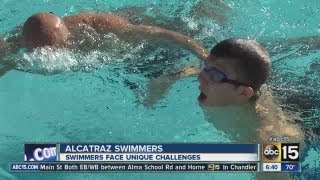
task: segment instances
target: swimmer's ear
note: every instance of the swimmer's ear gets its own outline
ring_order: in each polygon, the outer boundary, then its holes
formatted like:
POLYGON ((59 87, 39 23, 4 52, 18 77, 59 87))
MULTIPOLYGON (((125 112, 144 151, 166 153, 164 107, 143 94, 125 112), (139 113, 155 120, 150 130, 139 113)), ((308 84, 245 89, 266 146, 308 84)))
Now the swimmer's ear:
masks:
POLYGON ((254 94, 254 89, 253 91, 252 87, 243 86, 239 86, 237 89, 238 96, 239 95, 243 97, 243 98, 247 99, 251 98, 254 94))

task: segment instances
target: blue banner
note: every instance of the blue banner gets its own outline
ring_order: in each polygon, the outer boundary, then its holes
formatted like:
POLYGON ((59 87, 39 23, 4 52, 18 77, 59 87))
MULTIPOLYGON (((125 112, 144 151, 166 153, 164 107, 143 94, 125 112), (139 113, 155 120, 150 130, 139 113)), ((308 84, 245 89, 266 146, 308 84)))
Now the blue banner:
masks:
POLYGON ((24 161, 56 161, 57 159, 56 144, 25 144, 24 153, 24 161))
POLYGON ((183 143, 169 144, 131 143, 127 144, 121 143, 122 144, 112 143, 85 144, 75 144, 69 143, 67 144, 60 144, 60 153, 251 153, 258 154, 259 146, 258 144, 207 144, 187 143, 189 144, 183 143))
POLYGON ((294 162, 296 163, 281 163, 281 172, 300 172, 301 170, 300 163, 298 162, 294 162))

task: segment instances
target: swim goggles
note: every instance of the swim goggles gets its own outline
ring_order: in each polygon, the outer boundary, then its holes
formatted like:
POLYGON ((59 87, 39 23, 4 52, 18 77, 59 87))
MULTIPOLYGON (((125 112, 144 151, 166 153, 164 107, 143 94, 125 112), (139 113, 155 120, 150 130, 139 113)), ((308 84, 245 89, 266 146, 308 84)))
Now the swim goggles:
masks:
POLYGON ((234 80, 228 79, 227 75, 224 72, 213 66, 211 66, 209 67, 206 60, 204 60, 202 64, 203 70, 204 71, 208 73, 209 73, 210 80, 215 83, 227 83, 232 84, 238 86, 246 86, 250 87, 252 86, 246 83, 240 82, 236 80, 234 80))

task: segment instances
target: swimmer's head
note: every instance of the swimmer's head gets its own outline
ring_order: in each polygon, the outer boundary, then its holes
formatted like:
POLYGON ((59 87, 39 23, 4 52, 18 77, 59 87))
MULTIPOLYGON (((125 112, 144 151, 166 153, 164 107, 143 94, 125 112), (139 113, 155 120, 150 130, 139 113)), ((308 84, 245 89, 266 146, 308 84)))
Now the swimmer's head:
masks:
POLYGON ((24 24, 22 34, 23 32, 23 44, 27 49, 31 50, 34 48, 46 46, 61 46, 65 45, 66 42, 70 35, 70 33, 68 29, 62 19, 61 19, 52 13, 37 13, 28 18, 26 22, 24 24))
POLYGON ((244 104, 248 102, 255 102, 258 96, 258 92, 262 84, 264 84, 268 77, 270 69, 269 63, 270 59, 268 51, 262 46, 255 41, 251 40, 237 39, 227 39, 217 44, 211 51, 209 57, 205 60, 206 64, 200 73, 198 77, 200 84, 200 94, 198 98, 200 104, 208 106, 216 106, 237 105, 244 104))

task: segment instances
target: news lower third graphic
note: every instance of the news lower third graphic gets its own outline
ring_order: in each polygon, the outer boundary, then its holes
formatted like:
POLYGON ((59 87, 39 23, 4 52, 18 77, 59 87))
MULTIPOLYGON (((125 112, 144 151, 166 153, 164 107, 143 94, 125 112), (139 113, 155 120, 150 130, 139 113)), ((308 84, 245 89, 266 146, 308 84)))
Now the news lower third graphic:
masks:
POLYGON ((9 168, 11 172, 85 172, 89 171, 98 172, 136 172, 156 172, 160 171, 173 172, 257 172, 301 172, 299 145, 298 143, 257 144, 215 143, 173 143, 169 144, 153 143, 62 143, 58 144, 50 143, 30 143, 24 145, 24 162, 14 162, 9 164, 9 168))
POLYGON ((259 152, 257 144, 188 144, 184 143, 176 144, 113 144, 60 144, 59 160, 62 161, 75 162, 79 161, 84 162, 97 161, 120 162, 141 162, 145 161, 158 162, 205 162, 225 161, 228 162, 257 162, 259 158, 259 152))

